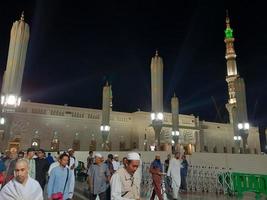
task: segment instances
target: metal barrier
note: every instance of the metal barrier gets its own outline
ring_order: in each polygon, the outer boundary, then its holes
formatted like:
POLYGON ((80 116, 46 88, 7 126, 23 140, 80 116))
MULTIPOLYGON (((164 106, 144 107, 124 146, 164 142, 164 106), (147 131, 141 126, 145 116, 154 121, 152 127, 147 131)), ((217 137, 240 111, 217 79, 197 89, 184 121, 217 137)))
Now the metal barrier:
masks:
POLYGON ((267 195, 267 175, 252 174, 240 173, 236 173, 236 172, 231 174, 234 191, 235 192, 238 194, 238 197, 242 198, 244 193, 247 192, 253 192, 256 194, 255 197, 256 199, 260 199, 262 194, 263 194, 267 195))
POLYGON ((221 194, 232 194, 233 188, 231 181, 230 169, 220 168, 212 166, 197 166, 191 165, 188 170, 187 183, 188 190, 192 192, 207 192, 221 194))

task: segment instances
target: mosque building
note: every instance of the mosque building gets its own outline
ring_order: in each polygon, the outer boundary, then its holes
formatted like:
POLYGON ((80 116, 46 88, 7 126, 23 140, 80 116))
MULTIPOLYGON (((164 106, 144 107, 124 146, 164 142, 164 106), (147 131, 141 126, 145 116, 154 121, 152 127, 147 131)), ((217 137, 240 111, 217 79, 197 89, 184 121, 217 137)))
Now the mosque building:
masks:
POLYGON ((29 26, 25 21, 23 13, 21 19, 13 23, 11 31, 7 64, 2 84, 1 97, 0 144, 0 150, 3 151, 12 147, 24 150, 30 146, 52 151, 63 150, 72 147, 76 150, 84 151, 93 150, 106 150, 123 151, 135 149, 141 151, 181 149, 188 154, 195 152, 234 153, 260 153, 259 129, 252 126, 248 123, 245 87, 244 81, 239 74, 237 69, 233 30, 230 25, 230 18, 226 16, 226 27, 225 34, 227 74, 226 79, 228 86, 229 99, 226 105, 229 115, 229 123, 220 123, 201 121, 198 116, 179 114, 179 99, 174 95, 170 101, 171 113, 163 112, 163 73, 164 69, 163 60, 157 51, 151 62, 151 89, 152 105, 151 112, 138 111, 131 113, 112 111, 112 87, 107 83, 103 88, 102 109, 96 109, 73 107, 66 105, 56 105, 39 103, 27 101, 21 101, 21 86, 30 31, 29 26))

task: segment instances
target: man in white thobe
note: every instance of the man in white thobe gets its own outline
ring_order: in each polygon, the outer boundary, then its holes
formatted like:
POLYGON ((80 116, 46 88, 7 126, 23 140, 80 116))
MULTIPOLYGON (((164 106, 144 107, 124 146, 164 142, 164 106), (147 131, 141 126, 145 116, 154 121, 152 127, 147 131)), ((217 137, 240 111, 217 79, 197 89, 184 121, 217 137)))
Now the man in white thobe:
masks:
MULTIPOLYGON (((140 190, 142 179, 142 166, 143 168, 142 164, 143 164, 141 159, 141 155, 139 152, 140 160, 139 165, 135 173, 134 172, 134 176, 137 180, 139 187, 140 190)), ((139 193, 141 192, 139 191, 138 191, 139 193)))
POLYGON ((127 155, 127 159, 126 166, 117 170, 115 174, 114 173, 111 179, 111 200, 139 200, 140 198, 140 185, 138 185, 138 181, 135 177, 134 174, 136 171, 139 165, 140 159, 140 157, 138 153, 132 152, 127 155))
POLYGON ((75 168, 77 168, 78 164, 78 162, 76 158, 74 156, 74 151, 73 149, 69 149, 68 152, 70 158, 69 161, 69 165, 70 173, 72 173, 70 182, 69 193, 69 198, 71 199, 73 198, 75 183, 75 168))
POLYGON ((181 166, 180 154, 179 152, 175 154, 175 158, 171 159, 170 161, 168 170, 167 175, 169 178, 170 176, 172 181, 171 185, 173 190, 173 200, 178 199, 179 195, 179 190, 181 182, 180 170, 181 166))
POLYGON ((114 156, 114 160, 112 162, 113 167, 114 171, 117 171, 118 170, 120 166, 119 157, 116 153, 114 156))
POLYGON ((29 165, 27 160, 25 159, 21 159, 16 162, 15 171, 15 178, 7 183, 2 189, 0 192, 0 199, 3 200, 28 200, 32 199, 37 200, 43 200, 43 192, 38 182, 30 177, 29 174, 29 165))

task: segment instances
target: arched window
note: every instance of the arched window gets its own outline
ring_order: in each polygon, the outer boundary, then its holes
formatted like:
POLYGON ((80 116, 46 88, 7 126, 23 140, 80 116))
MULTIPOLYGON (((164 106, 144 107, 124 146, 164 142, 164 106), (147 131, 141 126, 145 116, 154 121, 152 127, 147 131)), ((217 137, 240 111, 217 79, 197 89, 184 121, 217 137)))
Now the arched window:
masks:
POLYGON ((59 151, 59 145, 58 132, 56 131, 54 131, 53 136, 51 143, 51 150, 54 151, 59 151))
POLYGON ((227 147, 224 146, 223 150, 224 148, 224 153, 227 153, 227 147))

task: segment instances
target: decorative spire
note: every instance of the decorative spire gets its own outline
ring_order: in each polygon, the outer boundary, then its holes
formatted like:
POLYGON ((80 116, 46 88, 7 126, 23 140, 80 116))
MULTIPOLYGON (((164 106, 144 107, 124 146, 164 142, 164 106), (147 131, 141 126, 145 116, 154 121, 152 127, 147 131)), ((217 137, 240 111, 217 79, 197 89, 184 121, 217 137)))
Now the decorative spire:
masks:
POLYGON ((106 86, 109 86, 109 84, 107 80, 106 82, 106 86))
POLYGON ((158 51, 157 49, 155 55, 157 58, 159 56, 158 51))
POLYGON ((20 20, 23 21, 24 21, 24 11, 22 11, 20 20))
POLYGON ((228 39, 233 38, 233 29, 231 29, 230 22, 229 13, 228 15, 228 10, 226 10, 226 25, 225 34, 225 38, 228 39))
POLYGON ((175 91, 173 97, 176 97, 175 91))
POLYGON ((226 27, 229 28, 230 28, 230 20, 228 10, 226 10, 226 27))

